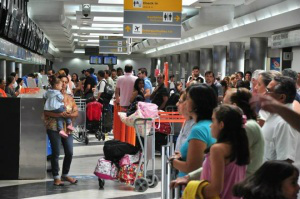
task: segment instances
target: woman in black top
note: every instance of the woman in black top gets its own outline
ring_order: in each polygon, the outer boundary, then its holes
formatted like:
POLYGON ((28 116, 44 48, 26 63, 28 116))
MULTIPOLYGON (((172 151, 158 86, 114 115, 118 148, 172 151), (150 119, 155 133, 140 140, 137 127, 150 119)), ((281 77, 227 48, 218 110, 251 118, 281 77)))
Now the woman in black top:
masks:
POLYGON ((140 101, 144 102, 145 101, 144 92, 144 79, 140 78, 137 78, 134 85, 134 90, 132 94, 132 96, 130 100, 131 103, 129 108, 127 112, 127 116, 128 116, 134 113, 137 109, 137 103, 140 101))

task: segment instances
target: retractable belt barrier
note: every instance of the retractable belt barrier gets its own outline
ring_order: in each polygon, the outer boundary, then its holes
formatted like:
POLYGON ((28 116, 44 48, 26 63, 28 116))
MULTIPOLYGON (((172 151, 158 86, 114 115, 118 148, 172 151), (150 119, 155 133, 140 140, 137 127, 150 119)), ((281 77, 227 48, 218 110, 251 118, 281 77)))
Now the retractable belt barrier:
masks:
MULTIPOLYGON (((174 144, 173 140, 174 132, 174 123, 183 123, 185 122, 185 118, 177 112, 159 112, 159 119, 156 120, 156 122, 166 122, 171 123, 171 132, 169 136, 168 134, 168 144, 163 146, 162 147, 162 161, 161 166, 162 170, 161 183, 161 199, 173 199, 173 190, 170 189, 170 184, 172 179, 175 179, 175 174, 174 169, 172 173, 171 163, 170 165, 168 159, 174 154, 174 144)), ((175 199, 179 199, 180 195, 180 190, 178 187, 175 189, 175 193, 174 195, 175 199)))

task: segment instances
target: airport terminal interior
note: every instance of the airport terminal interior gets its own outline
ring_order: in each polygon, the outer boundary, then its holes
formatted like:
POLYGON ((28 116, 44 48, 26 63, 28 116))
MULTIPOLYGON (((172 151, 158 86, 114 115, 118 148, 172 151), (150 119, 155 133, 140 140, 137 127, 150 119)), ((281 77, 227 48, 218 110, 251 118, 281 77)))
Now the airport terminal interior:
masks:
POLYGON ((0 122, 2 138, 0 144, 0 199, 90 199, 94 198, 109 199, 132 199, 211 198, 232 199, 275 198, 300 199, 298 180, 300 165, 300 126, 290 121, 300 116, 300 0, 0 0, 0 122), (261 181, 250 182, 260 177, 279 184, 277 190, 267 187, 263 193, 252 192, 261 181), (201 167, 203 171, 190 183, 170 189, 173 180, 192 178, 190 173, 201 167), (287 107, 296 115, 282 116, 280 111, 287 107), (262 100, 270 100, 275 108, 263 106, 262 100), (279 174, 266 176, 275 165, 279 174), (286 185, 286 178, 293 176, 294 185, 286 185), (227 135, 228 131, 237 131, 233 136, 227 135), (285 186, 292 186, 287 190, 285 186))

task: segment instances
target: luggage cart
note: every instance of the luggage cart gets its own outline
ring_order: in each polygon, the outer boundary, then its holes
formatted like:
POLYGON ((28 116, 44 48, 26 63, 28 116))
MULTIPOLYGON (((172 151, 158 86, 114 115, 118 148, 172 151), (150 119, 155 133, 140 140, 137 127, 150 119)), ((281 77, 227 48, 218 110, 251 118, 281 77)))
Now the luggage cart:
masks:
POLYGON ((72 134, 74 139, 78 141, 79 142, 85 143, 87 145, 89 142, 89 140, 86 128, 86 100, 84 99, 78 98, 74 98, 76 104, 78 108, 78 117, 73 121, 73 125, 75 129, 72 134))
POLYGON ((149 118, 141 119, 136 119, 134 123, 134 125, 136 133, 142 152, 140 160, 138 169, 136 173, 136 176, 134 184, 135 191, 142 192, 147 191, 148 187, 152 188, 156 187, 159 181, 159 179, 157 175, 155 175, 155 132, 154 123, 155 119, 149 118), (143 170, 143 175, 141 178, 137 178, 142 166, 143 165, 144 165, 143 170), (147 128, 147 126, 151 125, 151 129, 148 135, 146 132, 147 128), (148 167, 151 160, 151 170, 148 171, 148 167), (143 137, 142 131, 146 134, 143 137))
MULTIPOLYGON (((172 124, 171 127, 171 132, 169 136, 168 134, 168 143, 169 144, 162 146, 162 159, 161 166, 162 170, 161 179, 161 199, 173 199, 173 190, 169 189, 170 185, 172 179, 175 179, 175 173, 173 169, 172 170, 171 165, 168 160, 174 153, 174 144, 173 140, 174 134, 174 123, 184 123, 185 121, 184 117, 178 114, 180 113, 176 112, 159 112, 159 116, 160 118, 158 122, 168 122, 172 124)), ((180 191, 178 187, 175 190, 175 196, 174 194, 175 199, 178 199, 180 191)))

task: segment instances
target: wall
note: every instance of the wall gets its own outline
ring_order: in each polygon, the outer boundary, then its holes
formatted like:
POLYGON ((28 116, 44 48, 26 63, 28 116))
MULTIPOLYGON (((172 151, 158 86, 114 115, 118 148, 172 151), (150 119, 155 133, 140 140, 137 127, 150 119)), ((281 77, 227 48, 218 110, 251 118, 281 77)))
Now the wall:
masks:
POLYGON ((300 72, 300 47, 293 47, 292 51, 293 53, 292 68, 294 70, 298 72, 300 72))
MULTIPOLYGON (((56 71, 60 69, 61 68, 68 68, 70 71, 70 73, 74 73, 81 74, 81 71, 92 67, 95 68, 95 72, 96 72, 100 70, 104 70, 108 69, 108 65, 90 65, 89 62, 88 58, 65 58, 61 59, 57 59, 54 61, 53 68, 56 71)), ((148 77, 150 75, 151 63, 151 59, 149 58, 118 58, 117 63, 118 64, 114 66, 115 69, 119 67, 124 68, 126 64, 130 64, 132 65, 134 70, 137 72, 137 69, 142 68, 142 67, 147 68, 148 73, 148 77)))

